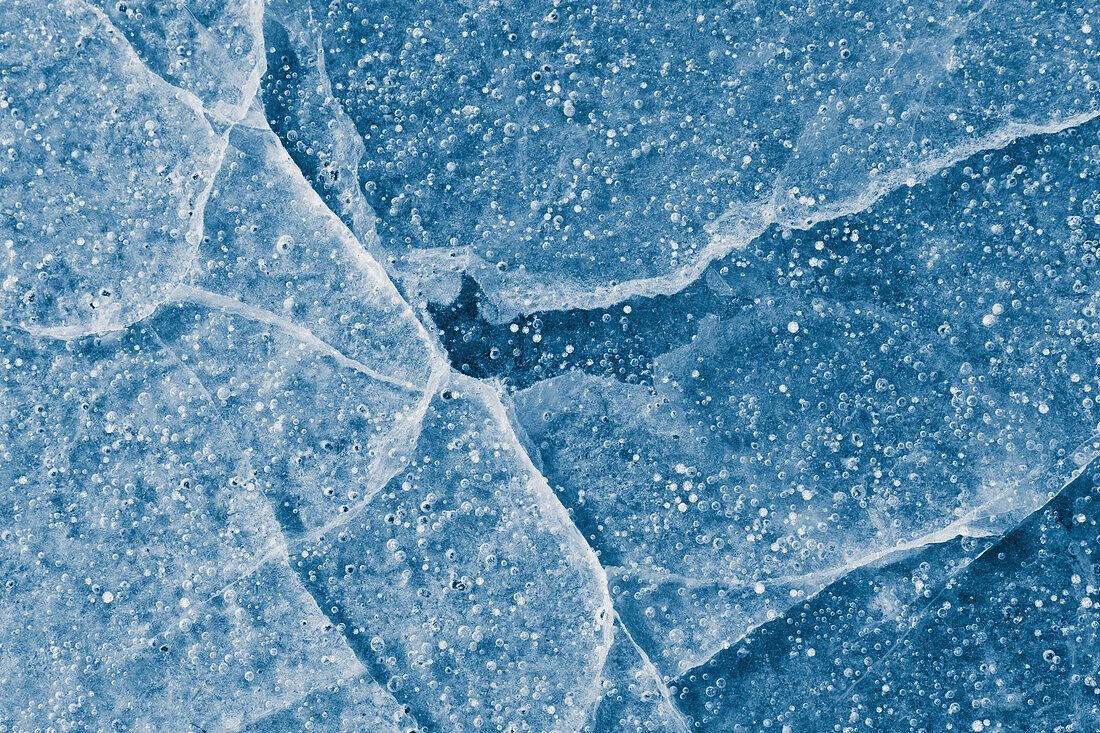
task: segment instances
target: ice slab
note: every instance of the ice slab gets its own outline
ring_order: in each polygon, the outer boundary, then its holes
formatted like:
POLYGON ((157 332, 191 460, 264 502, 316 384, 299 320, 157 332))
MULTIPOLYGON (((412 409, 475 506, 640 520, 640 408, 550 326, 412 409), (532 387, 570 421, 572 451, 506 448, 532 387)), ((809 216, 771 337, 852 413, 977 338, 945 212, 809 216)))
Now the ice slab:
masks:
POLYGON ((802 231, 777 231, 714 268, 714 312, 680 309, 672 297, 656 312, 673 327, 687 317, 697 324, 687 343, 655 359, 646 385, 575 372, 538 383, 515 395, 517 417, 541 458, 542 470, 607 568, 617 611, 662 674, 676 676, 841 576, 894 551, 961 536, 999 534, 1052 495, 1078 465, 1071 456, 1096 428, 1093 375, 1095 340, 1095 159, 1097 122, 1077 130, 1021 142, 999 153, 974 157, 925 185, 897 192, 861 215, 802 231))
POLYGON ((572 731, 580 729, 601 691, 601 673, 611 640, 614 621, 604 575, 592 552, 520 446, 492 389, 472 380, 454 376, 439 386, 423 419, 416 450, 408 465, 362 507, 346 516, 323 537, 293 545, 292 553, 301 557, 301 574, 319 603, 344 625, 350 643, 376 678, 407 704, 424 730, 478 729, 572 731))
POLYGON ((549 729, 569 730, 595 692, 610 633, 609 602, 600 568, 512 434, 496 393, 481 384, 454 376, 374 260, 316 198, 268 130, 243 125, 230 136, 232 146, 215 190, 207 231, 193 275, 176 299, 148 322, 174 351, 190 364, 250 457, 257 479, 271 501, 308 589, 339 624, 361 659, 405 703, 420 726, 443 730, 491 715, 504 724, 541 714, 549 729), (451 646, 465 634, 474 649, 451 646), (542 701, 538 713, 525 697, 532 694, 542 701))
POLYGON ((270 48, 264 100, 282 138, 336 211, 351 223, 366 201, 376 214, 379 242, 410 295, 432 299, 454 298, 462 271, 478 280, 497 321, 538 310, 603 307, 637 294, 674 293, 702 274, 706 265, 777 224, 802 227, 862 209, 897 186, 915 183, 984 148, 999 149, 1022 135, 1081 124, 1100 111, 1086 3, 1062 2, 1036 10, 1028 2, 883 2, 869 6, 835 2, 614 5, 483 3, 471 8, 433 0, 402 4, 324 4, 281 0, 267 11, 288 32, 270 48))
POLYGON ((226 143, 207 122, 202 101, 189 91, 174 87, 148 69, 127 41, 102 12, 80 0, 63 0, 49 5, 15 0, 0 7, 0 94, 5 112, 0 118, 0 145, 7 151, 0 176, 0 319, 32 332, 72 337, 122 328, 150 314, 182 280, 201 238, 205 203, 226 143))
POLYGON ((974 548, 933 547, 901 563, 845 580, 672 684, 682 709, 688 712, 698 730, 754 730, 763 725, 792 730, 970 730, 1025 731, 1039 729, 1092 730, 1100 720, 1096 692, 1096 573, 1097 474, 1093 464, 1017 529, 970 560, 974 548))

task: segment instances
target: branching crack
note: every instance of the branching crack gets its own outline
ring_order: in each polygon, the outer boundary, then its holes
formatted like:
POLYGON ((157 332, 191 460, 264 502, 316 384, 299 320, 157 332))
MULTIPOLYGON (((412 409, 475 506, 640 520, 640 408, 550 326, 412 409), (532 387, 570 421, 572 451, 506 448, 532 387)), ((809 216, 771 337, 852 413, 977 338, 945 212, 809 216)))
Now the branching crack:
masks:
POLYGON ((418 394, 424 388, 403 379, 381 373, 361 362, 348 356, 314 334, 311 330, 288 319, 261 308, 244 303, 238 300, 189 285, 183 285, 175 291, 174 296, 176 300, 204 306, 274 326, 298 339, 302 343, 322 352, 336 360, 341 366, 352 369, 376 380, 418 394))
POLYGON ((1024 137, 1055 134, 1084 125, 1100 115, 1100 109, 1043 124, 1010 121, 1001 128, 943 153, 902 168, 868 185, 858 197, 828 206, 819 207, 809 218, 798 220, 786 219, 779 214, 778 197, 785 187, 782 175, 776 179, 771 196, 727 211, 707 226, 709 240, 698 257, 685 266, 666 274, 623 281, 612 286, 597 286, 563 295, 561 285, 537 282, 525 283, 523 294, 508 298, 518 303, 529 301, 536 304, 535 308, 519 309, 519 313, 528 315, 539 312, 578 309, 590 310, 608 308, 633 297, 650 297, 675 294, 685 289, 703 275, 711 263, 738 249, 743 249, 776 224, 793 229, 807 229, 832 220, 861 213, 890 193, 902 186, 922 183, 938 173, 980 153, 1002 149, 1024 137))

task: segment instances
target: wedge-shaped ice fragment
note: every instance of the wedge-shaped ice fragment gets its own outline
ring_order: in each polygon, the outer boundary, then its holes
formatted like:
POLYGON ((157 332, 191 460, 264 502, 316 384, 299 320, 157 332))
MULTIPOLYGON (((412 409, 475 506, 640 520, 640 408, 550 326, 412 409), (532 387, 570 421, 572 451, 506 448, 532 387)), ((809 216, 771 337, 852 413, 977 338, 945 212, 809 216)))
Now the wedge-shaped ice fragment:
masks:
POLYGON ((424 397, 420 391, 378 380, 339 359, 322 346, 301 339, 294 331, 235 311, 236 301, 212 299, 201 305, 183 303, 167 305, 147 323, 170 350, 193 371, 250 461, 258 484, 271 502, 284 532, 291 538, 320 532, 347 513, 362 506, 408 459, 419 431, 424 397))
POLYGON ((1096 569, 1098 508, 1097 471, 1093 464, 1019 527, 967 564, 945 563, 944 548, 933 548, 912 558, 907 569, 894 566, 844 582, 772 624, 673 683, 680 704, 702 732, 771 727, 795 730, 969 730, 973 731, 1092 730, 1100 723, 1100 707, 1096 693, 1096 569))
POLYGON ((424 386, 437 358, 434 342, 389 281, 383 269, 314 192, 255 108, 230 134, 225 163, 215 181, 206 215, 206 227, 187 284, 194 288, 180 291, 180 299, 198 301, 271 324, 310 344, 322 346, 343 363, 393 385, 424 386), (211 297, 199 291, 208 291, 222 298, 211 297))
MULTIPOLYGON (((990 533, 1010 517, 1042 500, 1025 497, 1047 494, 1043 486, 1024 485, 1024 498, 1015 497, 1007 484, 982 496, 959 495, 958 486, 947 481, 921 489, 921 499, 890 495, 885 487, 867 487, 845 479, 842 485, 859 493, 858 498, 822 483, 804 492, 792 489, 799 468, 821 470, 806 458, 783 455, 781 446, 737 451, 675 417, 676 411, 636 386, 568 377, 547 381, 516 397, 518 417, 541 455, 543 470, 607 569, 612 596, 624 622, 664 675, 673 675, 705 660, 711 654, 852 569, 873 561, 897 544, 926 542, 925 533, 990 533)), ((782 432, 806 429, 794 422, 782 432)))
POLYGON ((519 445, 495 393, 473 380, 452 378, 437 390, 427 411, 412 460, 386 486, 316 541, 293 544, 291 553, 301 558, 300 573, 319 603, 344 627, 347 638, 373 675, 407 705, 425 731, 488 729, 574 731, 580 728, 600 693, 600 674, 611 640, 613 619, 604 578, 595 558, 519 445))
POLYGON ((954 534, 987 535, 1044 502, 1076 466, 1068 457, 1096 428, 1095 325, 1095 173, 1097 124, 1022 142, 995 156, 978 156, 929 184, 892 195, 864 214, 800 233, 775 232, 714 269, 730 292, 715 314, 679 310, 673 297, 662 308, 669 323, 689 318, 700 324, 689 343, 657 359, 650 387, 576 374, 542 382, 516 396, 517 416, 540 454, 545 475, 607 567, 618 611, 639 644, 664 674, 677 674, 836 578, 893 550, 949 539, 954 534))
POLYGON ((263 100, 277 131, 332 206, 352 223, 364 197, 378 216, 379 246, 390 253, 409 293, 437 300, 458 293, 456 273, 465 270, 478 280, 497 320, 536 310, 605 306, 633 295, 674 292, 703 273, 704 266, 778 223, 800 227, 861 209, 896 186, 918 182, 979 149, 995 149, 1030 131, 1079 124, 1099 111, 1100 93, 1092 74, 1098 54, 1082 19, 1088 2, 1057 3, 1037 10, 1026 0, 854 4, 847 2, 641 3, 559 5, 478 3, 474 9, 437 0, 320 6, 307 0, 282 0, 270 6, 268 26, 281 25, 270 47, 263 100), (331 125, 317 124, 327 106, 331 125))
POLYGON ((263 0, 186 0, 168 3, 157 0, 89 0, 102 10, 125 36, 145 64, 168 82, 197 96, 214 124, 222 126, 234 123, 244 116, 257 90, 265 65, 262 30, 263 0))
POLYGON ((0 562, 6 582, 0 592, 0 620, 4 651, 0 658, 0 721, 16 731, 50 727, 60 730, 228 730, 292 703, 315 687, 362 673, 362 666, 288 566, 279 528, 252 477, 249 463, 194 375, 147 330, 139 326, 118 336, 83 340, 63 347, 9 328, 0 333, 4 420, 0 428, 0 562))
POLYGON ((78 0, 63 0, 48 4, 13 0, 0 7, 0 147, 7 151, 0 169, 0 319, 33 332, 68 337, 122 328, 151 313, 181 281, 201 237, 203 208, 225 145, 204 118, 202 103, 191 93, 174 88, 147 69, 126 41, 100 11, 78 0))
POLYGON ((782 729, 821 701, 838 697, 900 641, 928 610, 933 609, 946 584, 961 573, 977 555, 995 542, 997 538, 957 538, 913 551, 900 553, 859 569, 821 591, 820 595, 791 607, 785 615, 766 624, 700 666, 669 683, 680 710, 696 726, 717 730, 757 729, 773 726, 782 729), (791 707, 802 712, 791 715, 791 707))
POLYGON ((670 694, 659 673, 643 652, 635 643, 621 622, 615 624, 615 636, 602 672, 602 695, 592 716, 583 729, 587 733, 643 733, 661 731, 688 733, 688 724, 670 698, 670 694))
POLYGON ((269 63, 275 65, 261 86, 259 100, 263 103, 264 115, 294 155, 294 161, 329 206, 340 215, 362 243, 384 264, 389 264, 388 253, 379 246, 375 214, 362 191, 359 173, 366 152, 363 140, 331 88, 323 42, 312 19, 314 15, 297 0, 267 0, 263 17, 263 29, 269 63))

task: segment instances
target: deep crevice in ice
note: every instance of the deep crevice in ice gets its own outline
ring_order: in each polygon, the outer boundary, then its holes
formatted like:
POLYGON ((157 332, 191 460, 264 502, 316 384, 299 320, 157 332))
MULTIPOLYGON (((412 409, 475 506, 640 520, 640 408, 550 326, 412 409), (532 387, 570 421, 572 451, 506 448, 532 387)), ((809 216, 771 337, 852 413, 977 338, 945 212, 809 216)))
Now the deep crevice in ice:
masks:
POLYGON ((784 190, 783 179, 778 178, 771 198, 747 204, 743 208, 727 211, 707 228, 711 236, 698 258, 679 270, 670 274, 627 281, 613 286, 599 286, 562 296, 560 288, 531 281, 522 295, 494 294, 500 302, 492 320, 497 323, 511 321, 515 313, 526 314, 576 309, 606 309, 634 297, 648 298, 679 293, 701 277, 711 263, 747 246, 774 225, 792 229, 807 229, 832 220, 861 213, 883 197, 902 186, 914 186, 974 155, 1004 148, 1022 137, 1053 134, 1084 125, 1100 115, 1100 111, 1093 111, 1045 124, 1010 123, 1003 128, 941 155, 924 160, 917 165, 896 171, 884 180, 876 180, 858 197, 849 201, 811 209, 805 217, 794 219, 780 213, 783 205, 778 202, 784 190))

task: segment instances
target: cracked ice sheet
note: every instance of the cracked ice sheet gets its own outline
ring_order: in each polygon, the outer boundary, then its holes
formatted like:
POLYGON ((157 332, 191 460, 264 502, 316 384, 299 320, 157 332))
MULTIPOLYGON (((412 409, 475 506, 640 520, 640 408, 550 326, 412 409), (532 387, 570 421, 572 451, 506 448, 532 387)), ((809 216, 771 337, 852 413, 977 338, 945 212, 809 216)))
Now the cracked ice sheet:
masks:
POLYGON ((285 538, 325 524, 370 487, 371 473, 390 470, 387 439, 408 441, 416 424, 406 421, 421 401, 432 356, 422 330, 378 268, 319 202, 268 131, 245 125, 232 132, 187 286, 139 325, 90 340, 62 343, 9 330, 4 389, 13 407, 41 420, 63 410, 67 420, 29 446, 15 436, 41 434, 16 413, 5 425, 11 472, 43 462, 34 479, 7 475, 5 566, 21 579, 4 598, 3 625, 10 643, 3 675, 10 695, 3 707, 18 730, 53 720, 62 729, 119 725, 136 730, 232 730, 251 722, 256 730, 292 730, 324 711, 326 724, 405 730, 406 710, 377 685, 287 563, 285 538), (58 659, 47 675, 28 677, 25 660, 48 654, 58 659))
MULTIPOLYGON (((233 474, 187 479, 186 488, 253 503, 234 512, 188 507, 169 471, 162 485, 123 484, 141 503, 120 495, 125 527, 153 524, 186 544, 160 553, 201 554, 203 565, 163 581, 145 546, 160 537, 123 535, 114 554, 134 556, 106 585, 90 578, 106 610, 94 625, 62 597, 20 597, 5 608, 4 627, 19 643, 3 674, 29 722, 48 704, 63 726, 101 727, 115 720, 136 729, 177 729, 193 721, 221 731, 247 724, 256 730, 389 728, 443 730, 489 714, 515 726, 528 715, 541 716, 545 729, 576 730, 598 693, 599 676, 611 639, 611 611, 602 570, 517 442, 495 391, 450 373, 444 359, 373 259, 318 199, 258 115, 235 126, 206 211, 206 226, 185 283, 140 324, 84 342, 38 341, 26 349, 39 359, 63 358, 76 347, 90 351, 81 369, 61 362, 65 375, 82 375, 88 391, 115 387, 142 406, 204 416, 203 430, 130 429, 125 416, 140 411, 128 402, 106 411, 113 425, 88 438, 70 486, 53 487, 50 498, 68 508, 103 492, 88 474, 94 465, 147 440, 186 444, 188 459, 157 455, 142 462, 127 455, 122 465, 154 474, 162 464, 207 467, 221 451, 235 462, 233 474), (87 666, 73 713, 52 691, 60 682, 26 678, 24 660, 50 645, 21 614, 43 608, 57 617, 87 666), (243 621, 185 648, 190 665, 175 669, 160 649, 171 634, 201 635, 208 627, 183 618, 177 585, 194 593, 187 605, 209 625, 242 618, 233 608, 211 616, 230 589, 235 603, 252 613, 276 615, 255 632, 243 621), (380 587, 344 576, 359 567, 390 574, 388 541, 412 530, 424 563, 388 580, 396 604, 380 605, 380 587), (379 689, 369 674, 380 670, 368 638, 392 649, 407 644, 452 655, 450 665, 424 665, 425 658, 402 655, 384 678, 392 690, 379 689), (145 361, 119 363, 132 340, 185 381, 188 389, 169 400, 145 361), (253 542, 233 563, 216 553, 232 551, 236 517, 262 524, 274 539, 253 542), (476 648, 447 653, 454 618, 468 621, 458 633, 478 636, 476 648), (395 485, 412 504, 391 506, 394 518, 417 512, 417 526, 386 521, 395 485), (121 590, 135 584, 140 577, 143 593, 165 597, 129 606, 121 590), (152 515, 146 504, 177 504, 184 517, 152 515), (340 542, 371 527, 385 528, 372 542, 340 542), (370 616, 352 623, 328 617, 345 607, 370 616), (235 658, 207 669, 200 660, 238 648, 235 658), (431 597, 434 626, 413 609, 431 597), (484 574, 486 561, 507 568, 507 574, 484 574), (193 707, 191 718, 181 717, 180 698, 193 707), (537 712, 524 707, 533 693, 541 702, 537 712), (437 573, 445 565, 464 574, 437 573)), ((67 524, 50 505, 33 540, 50 545, 67 524)), ((39 400, 15 399, 47 410, 66 393, 63 381, 35 376, 36 383, 58 385, 39 400)), ((9 382, 23 375, 27 359, 9 358, 9 382)), ((25 512, 14 497, 8 514, 17 527, 25 512)), ((58 452, 71 457, 72 449, 59 437, 58 452)), ((12 465, 31 463, 29 448, 12 465)), ((26 490, 12 477, 12 497, 26 490)), ((70 584, 91 576, 67 573, 70 584)))
POLYGON ((263 95, 269 119, 316 187, 365 241, 375 235, 361 227, 365 205, 376 212, 378 244, 410 295, 447 302, 456 295, 458 271, 477 278, 494 321, 537 310, 602 307, 634 295, 676 292, 701 274, 706 265, 776 224, 801 227, 863 208, 901 184, 915 183, 983 147, 998 148, 1031 131, 1077 124, 1100 110, 1088 3, 960 0, 880 3, 814 2, 559 4, 482 3, 474 7, 434 1, 357 4, 278 0, 268 4, 266 26, 273 31, 263 95))
POLYGON ((0 566, 7 581, 0 593, 4 653, 0 657, 0 721, 11 730, 185 730, 195 725, 210 731, 230 730, 307 693, 313 686, 363 672, 362 666, 288 566, 283 537, 237 446, 191 373, 144 327, 135 327, 126 333, 71 343, 65 348, 9 328, 0 333, 4 416, 0 434, 5 459, 0 470, 0 566))
POLYGON ((172 86, 146 68, 127 41, 97 9, 77 0, 46 4, 15 0, 0 7, 0 144, 8 150, 0 174, 0 319, 34 332, 70 337, 122 328, 149 314, 183 278, 201 236, 204 205, 226 144, 204 118, 202 102, 190 92, 172 86))
POLYGON ((890 731, 904 730, 1085 731, 1100 726, 1100 705, 1097 701, 1097 571, 1096 548, 1100 476, 1094 463, 1011 533, 976 556, 975 547, 935 547, 873 573, 854 574, 683 677, 672 684, 680 704, 700 731, 756 730, 763 725, 785 730, 890 731))
MULTIPOLYGON (((1059 489, 1088 453, 1075 450, 1097 427, 1095 249, 1099 123, 1076 130, 1024 140, 997 154, 976 156, 924 185, 897 192, 862 214, 799 232, 779 231, 715 266, 713 285, 722 295, 706 302, 690 292, 646 313, 672 323, 686 316, 699 324, 688 342, 631 375, 649 377, 649 386, 576 372, 537 384, 515 395, 516 413, 541 461, 541 469, 606 567, 617 610, 637 641, 665 676, 680 674, 845 573, 894 551, 964 535, 1000 534, 1059 489), (684 311, 681 306, 702 302, 710 309, 684 311)), ((624 342, 631 318, 619 309, 624 342)))
POLYGON ((414 445, 434 383, 432 376, 446 368, 427 334, 376 263, 315 195, 261 119, 249 117, 229 134, 230 146, 212 193, 204 236, 187 281, 147 323, 193 372, 253 463, 253 468, 284 529, 292 537, 321 533, 342 515, 357 509, 396 472, 414 445))
POLYGON ((610 648, 602 673, 602 697, 598 700, 596 709, 583 729, 587 733, 663 731, 687 733, 689 726, 670 697, 669 690, 645 654, 636 644, 625 627, 616 620, 614 642, 610 648))
MULTIPOLYGON (((231 147, 211 201, 206 234, 189 284, 148 323, 196 374, 250 460, 255 477, 273 505, 300 576, 369 669, 410 709, 412 718, 425 730, 449 730, 491 715, 504 726, 539 718, 545 730, 575 730, 597 689, 600 667, 610 642, 610 604, 601 568, 512 434, 495 391, 451 373, 442 356, 371 257, 315 195, 260 119, 250 116, 230 136, 231 147), (532 693, 541 701, 538 710, 523 707, 532 693), (451 648, 465 636, 472 648, 451 648)), ((297 706, 266 720, 267 729, 313 717, 312 707, 297 706)), ((345 692, 317 703, 345 709, 345 692)))
POLYGON ((319 540, 292 544, 292 555, 301 557, 299 571, 320 605, 345 627, 348 642, 379 681, 407 704, 424 730, 504 730, 577 731, 601 692, 601 671, 611 642, 613 618, 604 575, 594 556, 518 443, 495 392, 479 382, 453 374, 437 390, 424 417, 416 449, 406 467, 359 510, 351 513, 319 540))
MULTIPOLYGON (((246 125, 232 132, 188 285, 142 323, 89 341, 62 343, 8 331, 22 351, 7 354, 5 384, 18 408, 46 416, 63 406, 79 418, 84 410, 106 424, 75 419, 10 457, 12 470, 45 461, 38 477, 44 495, 21 502, 28 481, 12 475, 6 511, 10 572, 24 578, 5 599, 4 626, 13 641, 5 674, 14 724, 30 725, 53 719, 64 729, 118 724, 134 730, 182 730, 193 724, 212 730, 233 730, 254 720, 258 730, 291 729, 316 709, 333 725, 382 721, 398 730, 406 711, 375 683, 287 562, 284 536, 315 529, 345 510, 393 458, 380 440, 408 441, 416 425, 405 420, 419 405, 431 360, 423 331, 378 268, 315 197, 269 132, 246 125), (20 670, 27 660, 50 649, 63 653, 53 675, 32 679, 20 670), (33 568, 60 576, 54 593, 35 587, 33 568), (57 618, 40 630, 26 613, 57 618), (45 385, 37 395, 19 391, 22 384, 45 385), (33 358, 47 363, 52 371, 29 369, 33 358), (66 665, 79 662, 81 677, 73 679, 66 665)), ((6 424, 5 447, 30 427, 14 419, 6 424)))

